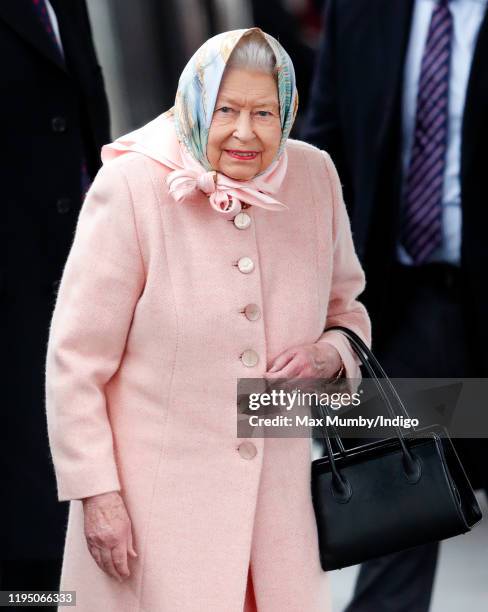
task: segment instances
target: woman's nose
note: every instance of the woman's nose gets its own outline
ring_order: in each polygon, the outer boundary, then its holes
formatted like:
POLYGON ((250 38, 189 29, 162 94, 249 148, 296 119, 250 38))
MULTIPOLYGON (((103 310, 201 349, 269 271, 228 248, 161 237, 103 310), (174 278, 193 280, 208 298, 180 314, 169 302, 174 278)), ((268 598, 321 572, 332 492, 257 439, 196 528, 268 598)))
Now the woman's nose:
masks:
POLYGON ((246 113, 240 112, 236 122, 234 133, 235 137, 242 141, 248 141, 254 139, 254 133, 250 113, 246 113))

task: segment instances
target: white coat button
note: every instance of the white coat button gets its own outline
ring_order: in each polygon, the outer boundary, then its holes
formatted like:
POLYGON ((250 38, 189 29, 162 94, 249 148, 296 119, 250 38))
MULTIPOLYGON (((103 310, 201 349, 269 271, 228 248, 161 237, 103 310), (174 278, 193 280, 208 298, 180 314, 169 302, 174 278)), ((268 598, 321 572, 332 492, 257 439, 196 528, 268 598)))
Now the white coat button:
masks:
POLYGON ((246 274, 251 273, 254 269, 254 263, 250 257, 243 257, 238 260, 237 265, 240 272, 246 274))
POLYGON ((248 460, 252 459, 256 456, 257 452, 256 446, 252 442, 244 441, 238 447, 238 451, 241 457, 248 460))
POLYGON ((254 321, 259 319, 261 315, 260 309, 259 308, 257 304, 251 303, 246 305, 244 309, 244 313, 247 319, 251 321, 254 321))
POLYGON ((247 213, 241 212, 234 217, 233 221, 236 228, 242 230, 246 229, 250 226, 251 222, 251 218, 247 213))
POLYGON ((242 363, 247 367, 252 367, 256 366, 259 360, 259 357, 255 350, 249 349, 247 349, 242 353, 241 358, 242 363))

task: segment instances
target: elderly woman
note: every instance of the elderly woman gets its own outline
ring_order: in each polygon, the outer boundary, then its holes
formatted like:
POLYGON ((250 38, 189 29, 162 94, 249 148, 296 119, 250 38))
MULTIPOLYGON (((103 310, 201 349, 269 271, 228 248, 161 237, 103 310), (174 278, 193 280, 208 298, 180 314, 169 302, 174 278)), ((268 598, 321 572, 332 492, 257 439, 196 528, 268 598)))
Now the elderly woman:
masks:
POLYGON ((356 296, 364 289, 364 275, 355 253, 338 177, 327 153, 288 138, 297 107, 293 65, 280 43, 257 28, 224 33, 207 41, 190 61, 181 75, 174 108, 103 149, 103 165, 85 200, 59 290, 48 344, 46 392, 48 425, 60 500, 71 500, 61 590, 76 590, 78 611, 217 612, 323 612, 329 608, 327 575, 320 568, 317 536, 310 489, 310 439, 301 438, 237 439, 236 381, 240 378, 359 376, 358 364, 345 338, 335 331, 323 333, 326 325, 347 325, 369 342, 369 318, 356 296))

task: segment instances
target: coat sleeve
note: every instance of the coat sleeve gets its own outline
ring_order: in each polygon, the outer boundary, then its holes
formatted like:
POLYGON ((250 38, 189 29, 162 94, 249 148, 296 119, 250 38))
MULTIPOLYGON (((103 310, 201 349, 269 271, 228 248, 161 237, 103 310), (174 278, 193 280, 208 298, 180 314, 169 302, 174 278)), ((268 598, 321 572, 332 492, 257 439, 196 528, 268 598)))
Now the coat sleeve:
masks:
POLYGON ((136 304, 144 286, 145 276, 130 192, 124 175, 118 166, 110 163, 99 171, 87 195, 78 218, 74 239, 64 269, 51 322, 46 359, 46 411, 49 440, 57 483, 59 501, 82 498, 121 489, 114 452, 112 431, 106 408, 105 386, 120 365, 136 304))
MULTIPOLYGON (((371 347, 371 329, 370 320, 364 305, 356 299, 363 291, 365 287, 365 276, 355 251, 351 231, 349 219, 344 202, 339 177, 335 167, 330 157, 326 152, 322 151, 325 161, 332 192, 333 210, 333 261, 331 289, 325 328, 336 325, 347 327, 355 332, 365 341, 367 345, 371 347)), ((338 350, 345 368, 345 377, 352 379, 359 379, 361 375, 359 367, 360 362, 353 350, 348 340, 341 332, 336 331, 324 332, 317 342, 326 342, 331 344, 338 350)))

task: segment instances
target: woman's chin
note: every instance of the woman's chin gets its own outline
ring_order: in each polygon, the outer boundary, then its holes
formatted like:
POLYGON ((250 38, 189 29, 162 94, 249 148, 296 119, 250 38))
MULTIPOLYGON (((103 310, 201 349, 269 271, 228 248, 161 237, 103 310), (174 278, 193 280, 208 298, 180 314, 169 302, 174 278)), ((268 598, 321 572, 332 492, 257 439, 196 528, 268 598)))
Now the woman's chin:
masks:
POLYGON ((257 172, 252 174, 247 174, 241 173, 232 175, 230 174, 226 174, 230 179, 244 181, 250 180, 256 176, 257 172))
POLYGON ((234 180, 250 180, 259 173, 259 168, 243 167, 237 167, 234 164, 230 165, 230 164, 218 170, 223 174, 234 180))

